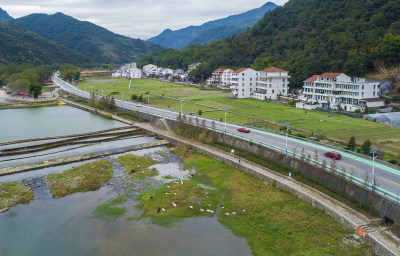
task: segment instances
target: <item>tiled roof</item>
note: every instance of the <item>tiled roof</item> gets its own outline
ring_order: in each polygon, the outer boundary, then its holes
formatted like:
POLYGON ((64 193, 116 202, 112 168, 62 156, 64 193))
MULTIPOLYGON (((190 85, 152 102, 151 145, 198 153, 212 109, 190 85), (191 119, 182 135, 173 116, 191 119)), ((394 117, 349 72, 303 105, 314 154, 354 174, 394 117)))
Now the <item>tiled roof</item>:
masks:
POLYGON ((330 78, 332 79, 337 77, 342 74, 344 73, 325 73, 321 75, 318 77, 325 78, 330 78))
POLYGON ((268 68, 262 71, 265 72, 288 72, 286 71, 275 67, 272 67, 268 68))
POLYGON ((214 71, 215 72, 222 72, 228 69, 226 68, 219 68, 214 71))
POLYGON ((238 74, 248 69, 249 68, 242 68, 240 69, 239 69, 233 72, 233 73, 238 74))
POLYGON ((311 77, 304 81, 305 82, 315 82, 319 76, 317 75, 315 75, 311 77))

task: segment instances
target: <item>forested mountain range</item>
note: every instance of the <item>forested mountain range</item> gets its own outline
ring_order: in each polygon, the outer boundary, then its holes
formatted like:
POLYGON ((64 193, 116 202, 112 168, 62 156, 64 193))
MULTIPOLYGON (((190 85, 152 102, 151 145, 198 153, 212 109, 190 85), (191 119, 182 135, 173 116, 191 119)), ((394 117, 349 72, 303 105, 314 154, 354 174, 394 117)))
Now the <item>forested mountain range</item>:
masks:
POLYGON ((162 66, 174 68, 184 68, 192 62, 203 62, 198 71, 206 78, 216 67, 252 67, 259 70, 271 66, 275 66, 290 71, 292 86, 300 86, 304 80, 313 75, 325 72, 344 72, 353 76, 360 76, 373 69, 376 61, 390 65, 400 62, 400 1, 396 0, 291 0, 282 7, 278 7, 268 13, 250 30, 241 34, 227 37, 223 39, 203 46, 199 45, 190 46, 187 50, 179 50, 165 49, 143 58, 141 63, 151 63, 162 66))
POLYGON ((25 63, 53 65, 54 64, 61 64, 65 63, 78 65, 81 66, 85 66, 92 62, 89 58, 56 43, 40 36, 22 27, 12 24, 0 22, 0 64, 7 64, 12 63, 21 64, 25 63))
POLYGON ((1 8, 0 9, 0 22, 8 22, 12 20, 13 20, 13 16, 12 18, 6 11, 1 8))
POLYGON ((207 43, 224 38, 224 37, 243 32, 249 27, 251 27, 255 24, 269 11, 273 10, 277 5, 271 2, 269 2, 260 7, 240 14, 230 16, 225 18, 207 22, 199 26, 191 26, 181 29, 173 31, 169 29, 164 30, 161 34, 152 38, 148 39, 148 41, 155 43, 168 48, 181 49, 187 48, 189 45, 196 44, 202 44, 207 43))
POLYGON ((104 28, 89 22, 75 19, 62 13, 56 13, 52 15, 42 14, 33 14, 13 20, 12 23, 22 26, 44 37, 80 53, 92 59, 98 63, 124 63, 137 60, 144 55, 162 49, 162 47, 153 43, 116 34, 104 28))

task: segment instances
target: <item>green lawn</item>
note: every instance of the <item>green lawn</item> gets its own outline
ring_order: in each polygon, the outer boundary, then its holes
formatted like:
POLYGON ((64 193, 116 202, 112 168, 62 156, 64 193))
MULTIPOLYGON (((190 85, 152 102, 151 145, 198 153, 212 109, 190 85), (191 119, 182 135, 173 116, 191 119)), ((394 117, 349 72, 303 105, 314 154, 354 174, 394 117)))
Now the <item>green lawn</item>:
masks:
MULTIPOLYGON (((289 122, 291 126, 337 139, 348 141, 351 136, 355 136, 357 144, 362 144, 366 139, 370 139, 374 147, 381 151, 388 153, 400 158, 400 133, 398 128, 385 127, 385 125, 365 120, 348 117, 343 115, 331 114, 314 111, 306 111, 285 105, 279 105, 251 99, 243 99, 237 100, 229 99, 230 92, 226 92, 216 89, 205 90, 190 86, 187 86, 150 79, 140 79, 132 80, 131 90, 128 89, 129 81, 126 79, 101 79, 89 79, 79 83, 79 88, 94 92, 101 95, 103 87, 105 95, 121 99, 121 92, 124 91, 124 99, 130 99, 132 94, 147 96, 146 92, 150 93, 150 104, 158 107, 169 108, 176 111, 180 111, 181 106, 178 99, 183 100, 183 112, 197 113, 199 109, 203 111, 203 116, 220 119, 224 119, 224 113, 221 109, 227 108, 229 112, 234 112, 251 116, 249 117, 238 115, 234 113, 228 113, 227 118, 228 121, 247 124, 252 123, 263 123, 259 119, 267 120, 282 124, 289 122), (118 93, 112 95, 112 92, 118 93), (173 99, 165 97, 172 97, 173 99)), ((278 129, 269 125, 268 129, 278 129)))

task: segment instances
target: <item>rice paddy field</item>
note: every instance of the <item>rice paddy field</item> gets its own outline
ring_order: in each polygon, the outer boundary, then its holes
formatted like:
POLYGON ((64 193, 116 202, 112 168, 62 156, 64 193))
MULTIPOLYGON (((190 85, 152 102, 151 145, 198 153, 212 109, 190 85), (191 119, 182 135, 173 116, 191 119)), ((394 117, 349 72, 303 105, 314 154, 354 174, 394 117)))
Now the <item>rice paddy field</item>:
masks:
MULTIPOLYGON (((203 116, 219 119, 224 119, 224 108, 228 109, 227 121, 245 124, 261 123, 266 120, 282 124, 290 121, 290 126, 316 133, 335 139, 346 141, 355 135, 357 144, 361 145, 368 138, 374 147, 381 151, 400 159, 400 132, 399 128, 388 127, 382 124, 346 116, 315 111, 306 111, 285 105, 281 105, 250 99, 230 99, 231 92, 218 89, 207 89, 150 79, 136 79, 131 81, 131 89, 129 89, 129 80, 121 78, 92 78, 79 82, 78 88, 101 95, 110 96, 121 99, 124 91, 124 100, 131 99, 132 95, 143 95, 144 100, 147 104, 147 96, 150 96, 150 105, 180 111, 180 100, 183 100, 183 112, 197 114, 200 109, 203 116)), ((267 129, 278 129, 270 125, 267 129)))

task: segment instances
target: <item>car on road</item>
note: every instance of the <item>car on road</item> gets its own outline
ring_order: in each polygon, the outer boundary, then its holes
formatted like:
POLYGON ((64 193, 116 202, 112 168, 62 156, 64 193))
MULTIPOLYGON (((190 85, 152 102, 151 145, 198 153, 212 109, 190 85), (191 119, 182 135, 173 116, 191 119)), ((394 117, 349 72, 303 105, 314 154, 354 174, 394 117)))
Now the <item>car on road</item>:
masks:
POLYGON ((337 160, 341 159, 341 154, 337 152, 335 152, 327 151, 329 152, 325 152, 324 155, 326 157, 332 158, 337 160))
POLYGON ((136 107, 140 107, 143 106, 139 103, 135 104, 136 107))
POLYGON ((250 130, 244 127, 236 129, 240 132, 246 133, 250 133, 250 130))

